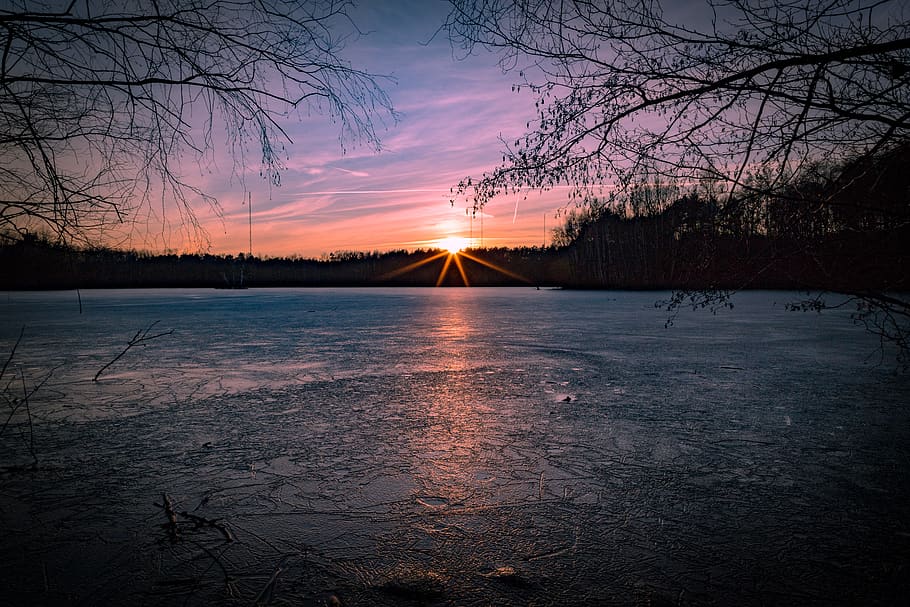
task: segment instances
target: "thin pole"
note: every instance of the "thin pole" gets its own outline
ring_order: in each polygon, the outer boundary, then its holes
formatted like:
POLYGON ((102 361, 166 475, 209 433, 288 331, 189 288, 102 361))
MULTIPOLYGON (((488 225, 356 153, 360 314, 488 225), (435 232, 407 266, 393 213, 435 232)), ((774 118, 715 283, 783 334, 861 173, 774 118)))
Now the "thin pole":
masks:
POLYGON ((546 225, 546 221, 547 213, 545 212, 543 216, 543 248, 546 248, 547 236, 546 225))
POLYGON ((251 193, 248 193, 248 205, 249 227, 249 257, 252 257, 252 215, 251 204, 252 206, 251 197, 251 193))

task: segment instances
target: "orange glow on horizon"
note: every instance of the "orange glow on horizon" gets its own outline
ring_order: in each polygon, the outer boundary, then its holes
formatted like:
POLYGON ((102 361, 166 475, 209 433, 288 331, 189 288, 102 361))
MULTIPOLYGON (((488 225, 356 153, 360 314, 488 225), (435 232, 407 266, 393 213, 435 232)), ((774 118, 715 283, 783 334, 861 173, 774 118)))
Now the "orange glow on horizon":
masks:
POLYGON ((381 278, 393 278, 409 272, 440 259, 445 258, 443 265, 436 282, 434 286, 442 286, 453 264, 459 275, 464 286, 469 288, 470 282, 463 260, 466 259, 522 282, 530 284, 532 282, 524 277, 467 252, 459 247, 467 246, 468 240, 464 238, 450 237, 437 242, 444 249, 422 260, 408 264, 394 271, 384 274, 381 278))

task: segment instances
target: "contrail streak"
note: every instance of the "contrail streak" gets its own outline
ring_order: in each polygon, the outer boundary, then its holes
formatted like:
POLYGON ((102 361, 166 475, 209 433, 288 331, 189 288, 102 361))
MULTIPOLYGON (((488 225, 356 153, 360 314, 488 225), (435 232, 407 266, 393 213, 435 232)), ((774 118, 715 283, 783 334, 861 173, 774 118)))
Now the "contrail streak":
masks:
POLYGON ((394 189, 372 190, 343 190, 327 191, 305 192, 297 195, 301 197, 321 195, 338 195, 342 194, 346 195, 367 194, 407 193, 444 193, 446 189, 424 189, 414 188, 412 189, 394 189))

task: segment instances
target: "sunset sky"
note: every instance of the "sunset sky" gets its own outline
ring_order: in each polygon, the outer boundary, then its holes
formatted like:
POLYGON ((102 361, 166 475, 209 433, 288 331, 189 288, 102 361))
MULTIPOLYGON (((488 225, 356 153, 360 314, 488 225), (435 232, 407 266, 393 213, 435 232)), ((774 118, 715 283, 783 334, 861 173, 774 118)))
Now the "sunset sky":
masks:
MULTIPOLYGON (((289 159, 279 187, 271 187, 255 173, 241 184, 222 163, 203 176, 203 188, 218 197, 223 209, 223 221, 204 211, 200 217, 210 236, 212 253, 236 253, 248 249, 247 207, 243 204, 244 186, 252 194, 253 254, 274 256, 297 255, 312 257, 339 250, 369 251, 429 247, 448 236, 474 237, 474 245, 481 245, 481 217, 471 223, 462 201, 450 206, 450 188, 466 175, 478 176, 501 162, 503 147, 499 138, 514 139, 523 133, 526 122, 534 116, 534 96, 511 91, 519 76, 501 72, 496 55, 482 50, 469 57, 457 57, 444 34, 432 37, 447 14, 448 3, 411 0, 392 2, 361 2, 352 16, 366 35, 349 43, 344 55, 354 66, 396 79, 383 84, 400 116, 399 124, 378 125, 383 148, 378 154, 366 146, 351 146, 343 154, 336 129, 325 116, 291 117, 282 125, 294 141, 288 148, 289 159)), ((540 245, 557 222, 554 211, 567 203, 564 191, 524 196, 503 196, 489 204, 482 219, 484 246, 540 245)))

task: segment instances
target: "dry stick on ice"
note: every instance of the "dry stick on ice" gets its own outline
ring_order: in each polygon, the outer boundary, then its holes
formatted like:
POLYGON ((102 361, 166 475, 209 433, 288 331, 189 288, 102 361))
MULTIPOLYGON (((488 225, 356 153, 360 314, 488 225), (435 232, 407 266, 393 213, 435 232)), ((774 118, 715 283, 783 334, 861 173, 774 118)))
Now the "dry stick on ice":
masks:
POLYGON ((9 355, 3 366, 0 370, 0 379, 1 381, 10 363, 13 359, 16 351, 21 341, 24 334, 25 327, 23 326, 17 339, 11 350, 9 355))
POLYGON ((159 321, 155 321, 145 329, 138 330, 135 336, 130 340, 125 348, 113 359, 102 367, 95 375, 91 381, 97 382, 99 376, 108 368, 115 363, 129 351, 134 346, 139 345, 167 335, 173 334, 174 329, 152 335, 148 334, 159 321))
POLYGON ((253 603, 255 605, 261 605, 268 604, 272 600, 278 577, 283 571, 282 567, 279 565, 274 572, 266 584, 256 597, 253 603))
POLYGON ((37 391, 43 385, 47 378, 43 381, 30 392, 28 390, 26 385, 25 374, 20 371, 23 395, 21 399, 14 399, 10 406, 10 412, 5 421, 0 429, 0 436, 4 433, 10 422, 20 408, 24 407, 27 418, 29 433, 28 448, 33 459, 32 466, 33 468, 37 467, 38 459, 35 448, 34 428, 30 410, 29 399, 30 395, 37 391))
POLYGON ((23 401, 25 405, 29 430, 29 450, 33 459, 32 467, 36 467, 38 463, 38 459, 36 454, 34 442, 34 430, 29 402, 29 394, 26 385, 25 376, 24 371, 21 375, 21 378, 23 394, 23 401))
MULTIPOLYGON (((0 430, 0 436, 4 433, 12 419, 20 408, 24 407, 27 418, 29 433, 28 448, 33 459, 32 468, 37 467, 38 459, 35 447, 34 427, 30 409, 29 398, 47 383, 57 366, 48 373, 49 374, 29 391, 26 385, 25 373, 20 369, 18 374, 21 380, 23 396, 17 399, 6 398, 10 411, 0 430)), ((0 371, 0 381, 2 381, 20 343, 24 334, 25 327, 21 328, 19 335, 0 371)), ((0 394, 6 395, 11 389, 16 378, 15 374, 4 388, 0 389, 0 394)))
POLYGON ((179 531, 177 517, 173 508, 173 504, 170 498, 166 493, 162 493, 163 502, 162 507, 164 508, 166 516, 168 520, 167 527, 173 541, 177 541, 179 538, 179 531))
MULTIPOLYGON (((16 399, 6 396, 11 390, 15 379, 15 375, 6 385, 0 393, 2 393, 11 409, 6 421, 0 429, 1 436, 22 403, 16 399)), ((15 353, 22 339, 24 332, 24 327, 22 327, 18 338, 12 348, 8 357, 0 370, 0 381, 2 381, 8 367, 15 355, 15 353)))
POLYGON ((233 542, 234 538, 229 529, 224 524, 220 523, 220 519, 207 519, 207 518, 195 515, 186 511, 182 511, 179 515, 193 522, 197 528, 206 527, 210 527, 219 530, 227 542, 233 542))

